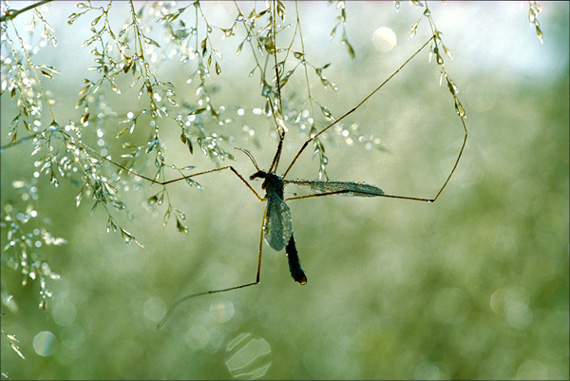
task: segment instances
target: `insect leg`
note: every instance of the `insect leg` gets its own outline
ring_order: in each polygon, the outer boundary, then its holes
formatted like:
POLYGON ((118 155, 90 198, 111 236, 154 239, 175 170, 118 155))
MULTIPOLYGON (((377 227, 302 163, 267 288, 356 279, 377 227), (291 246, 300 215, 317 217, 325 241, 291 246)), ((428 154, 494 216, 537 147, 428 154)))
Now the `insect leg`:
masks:
POLYGON ((213 169, 200 172, 165 181, 159 181, 136 172, 131 169, 124 166, 101 154, 92 148, 79 141, 68 134, 64 133, 66 136, 76 144, 93 154, 103 161, 106 161, 124 171, 130 174, 155 184, 164 186, 176 182, 198 176, 223 170, 229 169, 249 188, 260 201, 264 201, 264 198, 259 195, 236 169, 231 165, 213 169))
MULTIPOLYGON (((192 298, 210 294, 221 293, 225 292, 244 288, 256 285, 260 283, 260 276, 261 264, 263 241, 263 229, 260 229, 259 251, 257 265, 256 277, 254 282, 252 282, 240 285, 222 289, 206 291, 192 294, 183 297, 177 300, 171 307, 161 321, 157 324, 157 329, 160 329, 166 322, 172 314, 177 307, 182 303, 192 298)), ((265 220, 266 210, 265 212, 262 221, 265 220)))
POLYGON ((329 129, 334 126, 347 117, 355 111, 364 103, 369 99, 377 92, 397 74, 418 54, 433 40, 435 40, 435 35, 431 37, 409 58, 399 67, 385 80, 378 86, 369 94, 355 106, 347 112, 330 124, 324 128, 322 130, 305 141, 283 174, 281 178, 285 178, 287 174, 309 143, 314 140, 319 136, 329 129))
POLYGON ((161 185, 165 185, 183 180, 197 176, 215 172, 227 169, 230 169, 254 194, 260 201, 265 201, 265 198, 260 196, 251 186, 237 170, 232 166, 225 166, 223 167, 217 168, 197 173, 170 180, 162 182, 153 181, 161 185))
MULTIPOLYGON (((468 132, 464 116, 459 115, 464 133, 461 145, 453 166, 442 185, 437 192, 434 197, 430 198, 423 197, 407 196, 385 194, 381 195, 377 194, 369 194, 372 196, 379 197, 428 202, 435 202, 443 191, 453 175, 459 163, 465 148, 468 136, 468 132)), ((282 176, 284 178, 300 155, 310 142, 353 112, 365 102, 392 78, 410 61, 422 50, 426 47, 429 42, 433 40, 436 36, 432 36, 428 41, 407 60, 391 75, 356 106, 319 132, 304 142, 301 148, 297 153, 282 176)), ((290 200, 308 198, 331 195, 335 194, 348 193, 343 191, 337 191, 289 198, 286 201, 290 200)), ((361 193, 366 194, 366 192, 362 192, 361 193)))
MULTIPOLYGON (((329 196, 347 193, 349 192, 345 190, 337 190, 339 191, 335 191, 320 193, 312 194, 300 196, 295 196, 288 198, 285 199, 285 201, 289 201, 296 200, 312 198, 317 197, 329 196)), ((377 195, 375 194, 375 196, 379 196, 377 195)))
MULTIPOLYGON (((400 199, 417 201, 430 202, 434 202, 441 192, 441 189, 435 198, 428 198, 412 197, 396 195, 382 194, 364 192, 360 192, 363 196, 378 197, 383 197, 395 199, 400 199)), ((334 191, 314 194, 299 196, 290 197, 285 199, 285 201, 289 201, 296 200, 312 198, 316 197, 331 196, 341 194, 351 193, 350 191, 344 190, 340 190, 338 191, 334 191)))

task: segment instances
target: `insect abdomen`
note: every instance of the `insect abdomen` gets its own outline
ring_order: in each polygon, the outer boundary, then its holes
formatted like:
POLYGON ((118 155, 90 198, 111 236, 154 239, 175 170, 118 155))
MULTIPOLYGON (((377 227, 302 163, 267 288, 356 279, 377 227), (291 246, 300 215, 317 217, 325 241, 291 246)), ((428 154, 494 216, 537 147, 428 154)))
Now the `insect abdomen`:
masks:
POLYGON ((303 285, 307 283, 307 279, 305 274, 301 266, 297 250, 295 244, 294 238, 292 235, 286 247, 286 252, 288 259, 289 266, 291 275, 295 281, 303 285))

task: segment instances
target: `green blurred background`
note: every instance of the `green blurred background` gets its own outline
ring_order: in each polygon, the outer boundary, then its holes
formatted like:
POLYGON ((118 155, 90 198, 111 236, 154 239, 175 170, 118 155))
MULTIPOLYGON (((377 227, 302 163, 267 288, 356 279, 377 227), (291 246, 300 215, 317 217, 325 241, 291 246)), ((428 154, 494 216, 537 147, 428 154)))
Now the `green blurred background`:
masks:
MULTIPOLYGON (((529 23, 527 3, 433 3, 432 14, 454 59, 445 61, 467 113, 469 140, 456 173, 436 204, 397 200, 330 197, 291 202, 297 246, 309 281, 302 287, 291 280, 284 255, 265 246, 260 285, 243 290, 198 298, 181 305, 161 331, 155 326, 175 299, 189 293, 247 283, 254 279, 263 206, 233 175, 224 172, 200 178, 202 192, 177 183, 170 188, 174 203, 187 213, 188 235, 178 233, 173 222, 163 229, 161 209, 146 211, 142 202, 157 191, 146 187, 123 194, 135 220, 120 220, 146 247, 127 246, 118 234, 106 234, 104 213, 90 213, 90 201, 76 208, 74 197, 79 189, 66 182, 55 190, 43 176, 38 182, 38 214, 50 220, 49 231, 69 241, 64 246, 44 248, 46 260, 61 279, 48 284, 54 293, 46 311, 39 310, 38 282, 21 287, 21 274, 2 264, 2 298, 13 295, 10 309, 3 305, 2 330, 16 335, 26 360, 19 358, 2 336, 2 369, 15 379, 225 379, 230 378, 311 379, 569 379, 568 195, 569 167, 568 3, 543 3, 539 18, 545 41, 541 44, 529 23), (33 338, 43 339, 50 355, 41 357, 33 338)), ((463 136, 447 87, 438 85, 439 70, 422 52, 376 96, 343 123, 346 129, 356 122, 361 134, 378 136, 386 150, 368 150, 361 144, 349 145, 334 131, 326 140, 330 179, 374 183, 389 193, 432 198, 452 167, 463 136)), ((392 3, 347 3, 347 34, 357 53, 352 61, 337 38, 330 43, 328 37, 338 11, 324 3, 302 3, 300 9, 307 56, 318 66, 333 62, 325 76, 341 88, 337 93, 315 85, 314 96, 338 117, 346 112, 411 55, 430 36, 425 18, 413 40, 407 38, 410 26, 421 16, 421 9, 404 2, 397 13, 392 3), (396 33, 398 44, 389 53, 374 48, 373 33, 384 25, 396 33)), ((257 81, 246 77, 253 64, 245 54, 234 64, 235 40, 222 49, 224 76, 212 79, 220 87, 214 98, 236 122, 224 127, 223 133, 236 136, 235 145, 251 150, 262 168, 269 164, 276 147, 270 120, 251 115, 251 107, 264 107, 257 81), (242 124, 254 127, 258 144, 244 136, 242 124), (238 119, 234 107, 245 106, 249 115, 238 119)), ((65 18, 76 9, 70 3, 51 4, 44 14, 55 30, 60 45, 43 49, 33 60, 55 66, 62 73, 44 84, 58 101, 54 109, 63 122, 80 116, 73 108, 84 77, 93 77, 88 49, 78 47, 89 35, 88 18, 69 26, 65 18)), ((24 203, 12 182, 30 179, 34 168, 28 143, 2 152, 2 199, 24 203)), ((163 127, 170 162, 207 169, 214 165, 180 144, 174 123, 163 127)), ((181 81, 191 69, 177 62, 155 65, 162 80, 176 81, 179 99, 193 99, 193 90, 181 81)), ((318 165, 307 151, 291 173, 291 177, 316 179, 318 165)), ((2 144, 6 143, 7 126, 14 116, 15 106, 7 94, 2 96, 2 144)), ((287 136, 281 169, 291 160, 302 141, 295 129, 287 136)), ((301 76, 289 84, 288 95, 300 110, 305 89, 301 76)), ((229 3, 203 5, 218 27, 227 22, 223 10, 229 3)), ((122 103, 109 101, 120 113, 144 104, 124 96, 122 103)), ((235 166, 244 176, 253 173, 251 162, 238 153, 235 166)), ((124 20, 126 4, 117 4, 116 20, 124 20)), ((108 126, 109 141, 122 126, 108 126)), ((24 14, 16 20, 21 28, 30 20, 24 14)))

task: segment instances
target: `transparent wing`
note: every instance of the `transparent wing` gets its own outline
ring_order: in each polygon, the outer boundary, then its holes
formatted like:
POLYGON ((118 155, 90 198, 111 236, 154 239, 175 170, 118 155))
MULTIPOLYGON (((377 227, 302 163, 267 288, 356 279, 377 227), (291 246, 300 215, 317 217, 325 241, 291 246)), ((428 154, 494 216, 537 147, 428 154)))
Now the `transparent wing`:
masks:
POLYGON ((268 195, 267 209, 263 226, 265 242, 274 249, 278 251, 282 250, 288 243, 293 232, 291 212, 289 208, 281 198, 273 194, 268 195))
POLYGON ((379 196, 385 194, 382 190, 376 186, 363 183, 335 181, 322 181, 300 180, 285 180, 285 184, 293 184, 309 188, 320 193, 337 192, 343 192, 342 195, 348 196, 371 197, 379 196))

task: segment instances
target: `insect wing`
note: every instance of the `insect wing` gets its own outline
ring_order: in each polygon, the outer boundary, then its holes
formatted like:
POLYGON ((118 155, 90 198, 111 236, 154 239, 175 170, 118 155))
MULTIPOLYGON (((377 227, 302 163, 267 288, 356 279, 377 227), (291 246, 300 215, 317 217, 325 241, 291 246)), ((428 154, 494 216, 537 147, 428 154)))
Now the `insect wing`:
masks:
POLYGON ((264 238, 267 244, 277 251, 282 250, 288 243, 293 232, 292 225, 292 220, 290 208, 287 205, 281 198, 274 194, 268 196, 267 207, 263 228, 264 232, 264 238))
POLYGON ((385 194, 381 189, 373 185, 362 183, 335 181, 321 181, 299 180, 289 180, 285 182, 288 183, 306 187, 316 191, 320 193, 337 192, 340 194, 347 196, 372 197, 380 196, 385 194))

